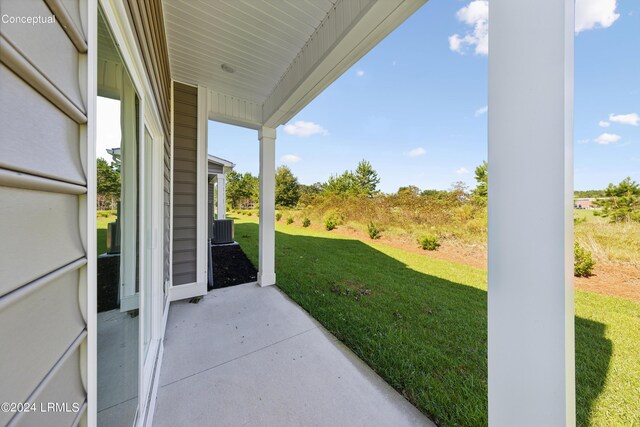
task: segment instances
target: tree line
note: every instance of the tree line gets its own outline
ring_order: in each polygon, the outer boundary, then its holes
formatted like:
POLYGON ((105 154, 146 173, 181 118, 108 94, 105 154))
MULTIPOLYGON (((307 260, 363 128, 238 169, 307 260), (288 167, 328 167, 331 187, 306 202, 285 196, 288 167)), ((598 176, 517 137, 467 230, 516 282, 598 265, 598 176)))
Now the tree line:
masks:
MULTIPOLYGON (((384 195, 379 189, 380 177, 369 161, 363 159, 359 162, 354 170, 346 170, 342 173, 333 175, 325 182, 318 182, 311 185, 301 184, 288 166, 277 167, 275 179, 275 196, 276 206, 286 208, 303 207, 313 202, 316 198, 329 195, 347 197, 356 197, 371 198, 384 195)), ((475 169, 477 185, 470 193, 467 186, 462 182, 454 183, 450 190, 422 190, 415 186, 404 186, 399 188, 397 195, 410 195, 420 197, 443 197, 453 195, 462 201, 471 199, 481 204, 486 204, 488 174, 486 161, 475 169)), ((259 197, 259 178, 248 172, 244 173, 233 171, 227 174, 227 199, 232 209, 246 209, 257 206, 259 197)))

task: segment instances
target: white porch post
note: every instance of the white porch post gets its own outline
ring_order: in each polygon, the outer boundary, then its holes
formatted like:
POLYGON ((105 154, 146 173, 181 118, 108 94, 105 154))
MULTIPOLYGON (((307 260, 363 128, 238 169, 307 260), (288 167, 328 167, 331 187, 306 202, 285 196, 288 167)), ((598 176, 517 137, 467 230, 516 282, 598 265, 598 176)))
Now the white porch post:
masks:
POLYGON ((572 149, 574 0, 490 0, 489 82, 489 238, 488 347, 488 378, 489 422, 491 426, 539 425, 550 426, 575 426, 573 265, 573 225, 572 216, 573 158, 572 149), (540 209, 531 209, 530 200, 536 200, 540 209))
POLYGON ((275 129, 266 127, 261 127, 259 131, 260 149, 260 181, 259 188, 260 192, 259 199, 260 206, 259 215, 259 260, 258 283, 262 286, 272 285, 276 283, 275 269, 275 147, 276 133, 275 129))
POLYGON ((217 203, 218 215, 217 219, 226 219, 226 175, 222 173, 217 175, 217 203))

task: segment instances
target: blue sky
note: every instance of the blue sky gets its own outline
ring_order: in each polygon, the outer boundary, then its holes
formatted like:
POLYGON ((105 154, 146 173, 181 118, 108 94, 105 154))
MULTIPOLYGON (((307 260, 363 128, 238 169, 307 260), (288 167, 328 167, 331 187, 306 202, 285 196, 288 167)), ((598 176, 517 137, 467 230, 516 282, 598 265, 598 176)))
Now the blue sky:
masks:
MULTIPOLYGON (((354 168, 360 159, 368 159, 380 174, 382 191, 395 192, 399 186, 412 184, 422 188, 446 189, 459 179, 474 187, 473 169, 486 158, 487 146, 487 102, 486 3, 482 1, 463 2, 459 1, 431 0, 292 119, 287 128, 278 128, 277 164, 287 164, 304 184, 325 181, 330 175, 354 168)), ((575 189, 600 188, 629 176, 640 182, 640 127, 632 113, 640 114, 640 4, 634 0, 578 0, 575 54, 575 189)), ((255 131, 209 122, 209 153, 234 161, 237 171, 258 173, 258 145, 255 131)))

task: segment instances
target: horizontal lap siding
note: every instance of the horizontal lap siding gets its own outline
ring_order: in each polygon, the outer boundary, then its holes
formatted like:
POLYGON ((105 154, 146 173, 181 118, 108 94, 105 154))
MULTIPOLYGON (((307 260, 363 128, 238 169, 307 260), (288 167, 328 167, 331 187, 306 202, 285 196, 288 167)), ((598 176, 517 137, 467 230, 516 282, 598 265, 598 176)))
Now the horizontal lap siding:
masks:
POLYGON ((7 347, 0 356, 0 402, 57 402, 82 405, 80 413, 0 413, 0 426, 11 422, 20 425, 74 425, 86 409, 86 386, 81 373, 87 371, 86 354, 80 350, 86 343, 87 237, 84 231, 87 223, 87 165, 93 166, 94 159, 87 159, 87 71, 86 7, 81 7, 79 0, 2 0, 2 13, 17 16, 50 16, 56 11, 56 23, 32 25, 8 24, 0 26, 0 194, 0 339, 7 347))
POLYGON ((174 184, 173 189, 174 215, 173 234, 174 238, 173 257, 173 284, 178 285, 196 282, 197 222, 197 88, 181 84, 176 82, 174 86, 174 184))
POLYGON ((170 280, 170 248, 171 230, 170 226, 171 206, 171 147, 170 124, 171 86, 168 52, 165 34, 163 13, 161 0, 127 0, 128 10, 134 30, 137 36, 136 41, 140 49, 147 74, 160 115, 164 136, 163 222, 163 280, 166 284, 170 280))

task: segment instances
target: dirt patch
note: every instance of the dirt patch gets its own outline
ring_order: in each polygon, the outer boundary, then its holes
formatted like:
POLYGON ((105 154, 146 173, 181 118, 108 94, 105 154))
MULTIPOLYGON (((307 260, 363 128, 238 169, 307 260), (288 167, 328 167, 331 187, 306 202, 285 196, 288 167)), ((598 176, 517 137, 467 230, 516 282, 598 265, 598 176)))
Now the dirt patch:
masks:
MULTIPOLYGON (((633 265, 596 262, 593 276, 586 278, 575 278, 575 288, 584 291, 592 292, 608 296, 620 297, 640 303, 640 268, 633 265)), ((485 246, 469 246, 453 244, 445 241, 437 251, 425 251, 418 247, 416 243, 396 236, 383 235, 377 242, 402 250, 434 258, 487 270, 487 251, 485 246)), ((372 241, 366 233, 347 226, 340 226, 331 232, 333 233, 358 239, 367 242, 372 241)), ((323 227, 313 225, 309 227, 324 231, 323 227)))
POLYGON ((593 275, 587 278, 575 278, 575 288, 582 290, 597 293, 604 295, 625 298, 640 303, 640 268, 629 265, 601 263, 600 262, 595 265, 593 275))
POLYGON ((213 289, 215 289, 257 281, 257 271, 242 250, 239 245, 214 245, 211 247, 212 251, 213 273, 213 289))

